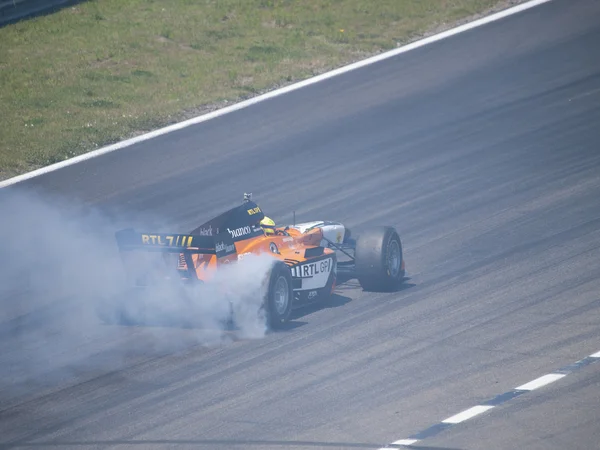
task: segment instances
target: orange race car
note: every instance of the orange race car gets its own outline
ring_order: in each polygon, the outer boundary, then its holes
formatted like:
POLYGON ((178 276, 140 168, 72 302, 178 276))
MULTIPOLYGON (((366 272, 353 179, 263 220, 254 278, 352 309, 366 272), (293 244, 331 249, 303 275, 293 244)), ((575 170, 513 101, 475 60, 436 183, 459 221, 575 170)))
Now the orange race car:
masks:
MULTIPOLYGON (((178 255, 173 268, 183 282, 191 283, 195 282, 208 283, 221 266, 234 263, 249 254, 267 253, 273 257, 273 263, 267 280, 268 284, 263 304, 270 326, 275 327, 287 322, 293 308, 327 299, 335 289, 337 277, 357 278, 364 290, 392 290, 404 281, 405 267, 400 237, 394 227, 384 226, 369 230, 356 239, 352 238, 349 229, 339 222, 327 221, 317 221, 277 227, 251 199, 251 194, 244 194, 244 203, 223 213, 186 234, 174 234, 138 232, 130 228, 116 232, 117 245, 125 261, 131 251, 153 251, 178 255)), ((152 284, 149 279, 138 274, 134 280, 135 285, 142 286, 152 284)))

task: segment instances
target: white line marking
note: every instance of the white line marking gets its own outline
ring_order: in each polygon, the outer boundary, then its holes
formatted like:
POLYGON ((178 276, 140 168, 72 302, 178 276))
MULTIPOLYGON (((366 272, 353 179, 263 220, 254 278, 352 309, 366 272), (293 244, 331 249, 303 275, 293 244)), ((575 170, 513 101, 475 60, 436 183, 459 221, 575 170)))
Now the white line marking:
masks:
POLYGON ((493 408, 494 406, 477 405, 473 407, 459 413, 444 420, 441 422, 446 423, 457 424, 472 418, 476 416, 493 408))
MULTIPOLYGON (((442 421, 441 423, 452 424, 458 424, 476 416, 497 406, 478 405, 461 412, 442 421)), ((547 385, 566 376, 567 374, 551 373, 540 377, 530 382, 515 388, 516 390, 531 391, 547 385)), ((389 444, 385 447, 378 449, 383 450, 389 449, 391 445, 409 446, 424 439, 401 439, 389 444)), ((429 435, 434 435, 443 430, 443 428, 438 427, 439 423, 414 436, 421 436, 429 431, 435 431, 435 433, 429 433, 429 435)), ((588 357, 600 359, 600 351, 588 357)), ((506 393, 512 393, 510 391, 506 393)))
POLYGON ((409 446, 420 441, 417 439, 401 439, 391 443, 386 447, 382 447, 378 450, 390 450, 390 449, 389 445, 409 446))
POLYGON ((516 388, 518 390, 526 390, 531 391, 547 385, 560 379, 566 376, 565 374, 547 374, 527 383, 516 388))
POLYGON ((429 37, 419 40, 409 44, 342 67, 302 81, 209 113, 184 121, 83 154, 0 182, 0 188, 11 185, 84 161, 178 130, 213 119, 267 100, 319 82, 401 54, 441 40, 507 17, 553 0, 531 0, 521 4, 429 37))
POLYGON ((401 439, 391 443, 394 445, 411 445, 419 441, 418 439, 401 439))

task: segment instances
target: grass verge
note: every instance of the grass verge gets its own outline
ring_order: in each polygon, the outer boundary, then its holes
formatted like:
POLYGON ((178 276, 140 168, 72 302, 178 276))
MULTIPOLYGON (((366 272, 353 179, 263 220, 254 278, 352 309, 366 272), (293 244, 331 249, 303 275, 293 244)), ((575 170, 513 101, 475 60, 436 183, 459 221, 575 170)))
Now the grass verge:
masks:
POLYGON ((237 101, 278 86, 291 83, 395 47, 481 14, 522 2, 505 0, 222 0, 104 0, 84 2, 51 15, 36 18, 0 28, 0 180, 87 152, 94 149, 220 106, 226 101, 237 101))

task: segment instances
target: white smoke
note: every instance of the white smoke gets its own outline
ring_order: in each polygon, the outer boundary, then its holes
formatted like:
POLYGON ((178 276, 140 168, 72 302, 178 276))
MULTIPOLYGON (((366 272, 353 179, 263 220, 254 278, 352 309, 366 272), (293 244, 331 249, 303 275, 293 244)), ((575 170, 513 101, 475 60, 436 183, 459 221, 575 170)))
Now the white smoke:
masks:
POLYGON ((198 346, 222 345, 234 338, 262 338, 267 330, 266 321, 260 310, 272 258, 266 255, 254 255, 219 269, 212 283, 187 288, 180 283, 162 283, 142 291, 131 290, 113 234, 120 228, 134 227, 156 232, 175 231, 165 222, 153 217, 125 215, 117 220, 97 210, 65 199, 12 189, 0 191, 0 329, 0 402, 16 391, 14 386, 31 386, 31 382, 50 383, 55 379, 118 369, 129 363, 132 354, 163 353, 198 346), (228 321, 233 310, 235 326, 231 330, 228 321), (117 322, 123 312, 130 322, 117 322))
MULTIPOLYGON (((261 338, 267 333, 266 318, 261 307, 266 291, 269 271, 274 258, 266 254, 255 255, 250 253, 244 259, 231 264, 222 265, 211 274, 211 278, 207 283, 191 285, 182 284, 179 280, 167 281, 154 280, 154 284, 143 288, 127 287, 118 295, 109 300, 104 299, 95 303, 100 309, 100 316, 108 322, 123 320, 128 323, 141 323, 149 325, 165 325, 213 332, 211 336, 207 335, 200 340, 207 344, 215 344, 214 330, 234 332, 237 338, 261 338)), ((137 268, 147 268, 148 260, 140 259, 137 268)))

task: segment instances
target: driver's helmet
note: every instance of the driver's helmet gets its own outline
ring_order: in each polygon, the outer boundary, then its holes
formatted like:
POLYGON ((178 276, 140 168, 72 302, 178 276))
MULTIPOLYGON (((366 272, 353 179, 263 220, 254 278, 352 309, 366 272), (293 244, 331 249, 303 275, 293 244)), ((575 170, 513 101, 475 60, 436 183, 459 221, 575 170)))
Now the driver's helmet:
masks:
POLYGON ((275 233, 275 222, 270 218, 266 216, 260 221, 260 226, 262 227, 266 235, 271 235, 275 233))

